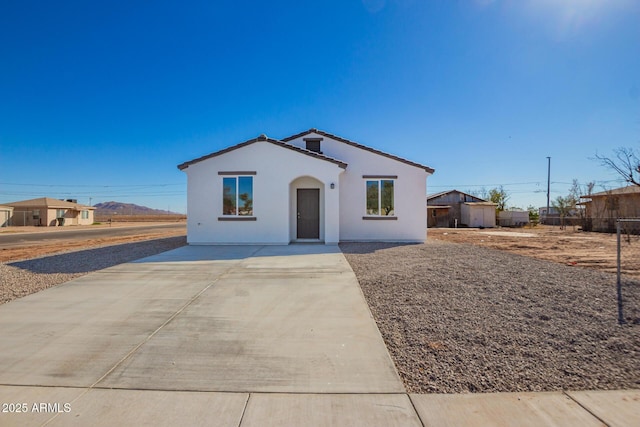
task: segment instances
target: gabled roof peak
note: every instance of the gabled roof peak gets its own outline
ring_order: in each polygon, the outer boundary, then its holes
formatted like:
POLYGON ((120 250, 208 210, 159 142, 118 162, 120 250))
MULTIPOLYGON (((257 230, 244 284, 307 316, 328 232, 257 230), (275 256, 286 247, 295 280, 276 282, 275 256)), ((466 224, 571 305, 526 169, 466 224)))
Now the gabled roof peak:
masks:
POLYGON ((308 134, 313 133, 344 143, 348 145, 386 157, 424 170, 428 173, 432 174, 436 171, 434 169, 424 165, 378 150, 327 132, 314 128, 310 129, 282 139, 285 142, 289 142, 308 134))

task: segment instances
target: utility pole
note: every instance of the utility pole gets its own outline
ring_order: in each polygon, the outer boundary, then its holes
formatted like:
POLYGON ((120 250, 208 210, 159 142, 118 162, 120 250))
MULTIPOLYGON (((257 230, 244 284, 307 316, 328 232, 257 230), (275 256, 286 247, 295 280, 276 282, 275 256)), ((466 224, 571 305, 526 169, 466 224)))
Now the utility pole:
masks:
POLYGON ((547 203, 545 221, 545 225, 550 214, 549 209, 550 211, 550 167, 551 157, 547 157, 548 161, 548 172, 547 193, 547 203))

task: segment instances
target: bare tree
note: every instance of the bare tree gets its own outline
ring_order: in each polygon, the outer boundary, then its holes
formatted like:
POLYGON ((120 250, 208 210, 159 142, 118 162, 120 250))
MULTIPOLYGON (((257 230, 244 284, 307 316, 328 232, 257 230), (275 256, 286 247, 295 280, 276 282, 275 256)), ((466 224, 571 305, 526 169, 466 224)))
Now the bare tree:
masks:
MULTIPOLYGON (((572 184, 569 190, 569 195, 566 199, 572 199, 575 207, 579 216, 583 231, 590 231, 592 227, 590 220, 586 216, 586 210, 583 200, 589 200, 589 197, 593 192, 595 185, 595 181, 589 182, 585 185, 581 185, 577 179, 573 179, 572 184)), ((575 223, 573 223, 574 227, 575 223)))
POLYGON ((489 198, 489 193, 487 189, 484 186, 479 189, 467 190, 466 193, 484 200, 488 200, 489 198))
POLYGON ((595 181, 588 182, 586 185, 581 185, 577 179, 572 179, 572 185, 569 190, 569 196, 573 197, 577 201, 584 197, 587 197, 592 194, 593 190, 595 186, 595 181))
POLYGON ((622 147, 614 150, 615 158, 610 158, 596 154, 596 159, 600 161, 601 165, 611 169, 623 177, 626 182, 635 185, 640 186, 640 152, 630 147, 622 147))

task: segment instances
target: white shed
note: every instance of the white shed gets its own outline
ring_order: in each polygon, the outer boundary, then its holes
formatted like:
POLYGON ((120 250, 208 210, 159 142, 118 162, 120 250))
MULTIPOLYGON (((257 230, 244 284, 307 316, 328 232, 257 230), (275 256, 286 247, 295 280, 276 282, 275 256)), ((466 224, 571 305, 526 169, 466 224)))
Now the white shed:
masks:
POLYGON ((0 205, 0 227, 6 227, 10 225, 11 225, 11 219, 13 212, 13 207, 8 206, 0 205))
POLYGON ((466 202, 461 204, 461 224, 470 227, 492 228, 496 226, 496 211, 495 211, 497 204, 490 202, 466 202))
POLYGON ((529 212, 522 210, 510 210, 499 212, 498 217, 498 222, 500 226, 507 227, 520 227, 525 225, 529 223, 529 212))

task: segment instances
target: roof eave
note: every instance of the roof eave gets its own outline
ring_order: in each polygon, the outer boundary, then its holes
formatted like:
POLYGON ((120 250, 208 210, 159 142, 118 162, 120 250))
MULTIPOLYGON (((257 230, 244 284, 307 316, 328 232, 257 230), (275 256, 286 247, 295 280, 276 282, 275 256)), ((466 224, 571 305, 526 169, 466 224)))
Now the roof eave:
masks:
POLYGON ((259 137, 243 142, 227 148, 183 163, 177 166, 179 170, 184 170, 194 164, 226 153, 260 141, 264 141, 288 149, 304 154, 317 159, 327 161, 335 164, 343 169, 347 168, 348 164, 339 160, 312 151, 297 147, 280 140, 266 137, 266 135, 260 135, 259 137))

